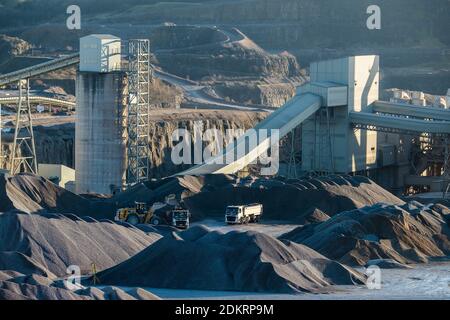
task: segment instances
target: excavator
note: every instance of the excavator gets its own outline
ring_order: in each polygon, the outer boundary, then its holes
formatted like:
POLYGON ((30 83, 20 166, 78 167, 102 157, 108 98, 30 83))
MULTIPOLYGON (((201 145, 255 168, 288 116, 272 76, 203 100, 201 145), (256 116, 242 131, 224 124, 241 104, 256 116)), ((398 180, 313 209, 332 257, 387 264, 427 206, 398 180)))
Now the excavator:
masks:
POLYGON ((164 203, 160 202, 153 203, 152 205, 144 202, 135 202, 134 207, 119 208, 116 213, 115 221, 130 223, 132 225, 145 224, 149 224, 157 226, 160 225, 170 225, 179 229, 185 229, 189 228, 190 218, 190 212, 182 207, 177 201, 174 195, 171 195, 166 198, 164 203))

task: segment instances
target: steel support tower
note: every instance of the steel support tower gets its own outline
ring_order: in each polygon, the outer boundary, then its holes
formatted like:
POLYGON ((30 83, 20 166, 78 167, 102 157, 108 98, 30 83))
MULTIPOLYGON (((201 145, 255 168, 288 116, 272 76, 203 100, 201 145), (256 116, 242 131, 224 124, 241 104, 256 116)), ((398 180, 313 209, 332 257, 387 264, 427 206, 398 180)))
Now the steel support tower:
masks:
POLYGON ((296 179, 298 178, 297 169, 297 157, 298 155, 296 151, 296 128, 294 128, 290 133, 291 137, 290 141, 289 162, 287 172, 287 177, 290 179, 296 179))
POLYGON ((152 72, 150 66, 150 40, 134 39, 129 41, 128 48, 128 94, 127 117, 127 184, 129 185, 141 182, 147 180, 149 176, 149 115, 150 103, 149 88, 152 81, 152 72))
MULTIPOLYGON (((79 53, 70 55, 13 72, 6 74, 0 76, 0 86, 19 82, 19 98, 17 110, 16 123, 13 147, 13 151, 10 157, 10 171, 12 175, 23 171, 37 173, 37 164, 34 140, 33 126, 32 124, 30 100, 31 100, 29 89, 29 79, 49 72, 65 68, 79 63, 79 53), (23 91, 24 82, 26 85, 26 101, 24 106, 23 91), (22 156, 17 155, 20 149, 22 156)), ((0 159, 7 158, 2 153, 1 140, 0 143, 0 159)))
POLYGON ((28 172, 36 174, 38 173, 37 164, 32 118, 30 99, 30 94, 29 77, 25 80, 19 80, 19 100, 17 110, 15 128, 13 147, 11 157, 10 171, 12 175, 22 172, 28 172), (26 93, 25 104, 23 100, 23 87, 25 85, 26 93))

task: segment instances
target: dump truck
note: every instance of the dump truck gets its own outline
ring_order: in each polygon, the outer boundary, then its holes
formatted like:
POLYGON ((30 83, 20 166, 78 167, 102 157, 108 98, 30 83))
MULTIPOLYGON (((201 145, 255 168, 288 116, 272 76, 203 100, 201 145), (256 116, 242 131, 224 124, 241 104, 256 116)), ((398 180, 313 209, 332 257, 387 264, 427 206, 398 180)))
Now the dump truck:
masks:
POLYGON ((173 226, 179 229, 185 229, 189 228, 190 220, 190 213, 188 210, 182 209, 174 209, 172 212, 172 226, 173 226))
POLYGON ((255 223, 259 221, 263 212, 263 206, 260 204, 251 204, 247 205, 231 205, 226 208, 225 217, 225 222, 228 224, 238 224, 255 223))
POLYGON ((190 214, 189 210, 184 209, 181 205, 174 201, 172 197, 168 197, 164 203, 161 202, 157 202, 150 205, 144 202, 135 202, 135 206, 131 207, 121 208, 116 211, 115 221, 126 222, 135 225, 141 224, 162 225, 170 225, 180 229, 185 229, 189 228, 190 214))

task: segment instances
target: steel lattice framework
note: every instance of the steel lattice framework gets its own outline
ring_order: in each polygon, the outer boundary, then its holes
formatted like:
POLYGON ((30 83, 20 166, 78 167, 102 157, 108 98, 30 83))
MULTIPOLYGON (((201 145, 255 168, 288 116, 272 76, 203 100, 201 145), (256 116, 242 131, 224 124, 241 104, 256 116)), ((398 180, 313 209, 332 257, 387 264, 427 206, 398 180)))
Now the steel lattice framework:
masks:
POLYGON ((127 185, 141 182, 148 179, 149 175, 149 136, 148 132, 149 124, 149 114, 150 104, 149 87, 152 80, 152 72, 150 66, 150 44, 149 40, 143 39, 134 39, 129 41, 128 48, 128 94, 127 117, 127 136, 128 140, 127 147, 127 185))
POLYGON ((32 121, 32 117, 30 99, 30 94, 29 78, 23 81, 19 81, 19 98, 18 107, 16 118, 14 139, 13 148, 11 156, 11 161, 10 170, 12 175, 22 172, 29 172, 37 174, 37 161, 36 157, 35 144, 32 121), (23 96, 23 87, 24 83, 26 87, 26 100, 24 105, 23 96))
MULTIPOLYGON (((71 66, 79 63, 79 54, 77 53, 65 57, 46 62, 0 76, 0 86, 14 83, 18 83, 19 91, 19 98, 12 98, 16 100, 18 105, 17 109, 13 149, 10 159, 10 170, 11 174, 15 174, 26 171, 37 174, 37 163, 30 103, 36 98, 30 97, 29 86, 29 78, 71 66), (24 101, 23 93, 24 85, 26 85, 26 96, 24 101)), ((3 149, 0 142, 0 159, 5 158, 2 154, 3 149)))
POLYGON ((354 129, 359 129, 375 131, 389 133, 400 134, 404 134, 414 136, 419 136, 430 144, 435 147, 441 147, 442 151, 441 155, 443 158, 443 171, 442 175, 443 179, 442 182, 444 183, 443 198, 445 198, 450 191, 450 135, 442 133, 438 134, 434 133, 432 134, 425 132, 419 132, 413 129, 411 130, 399 129, 373 125, 351 123, 354 129), (435 144, 435 140, 440 140, 441 142, 435 144))
MULTIPOLYGON (((424 132, 423 133, 413 129, 411 130, 399 129, 393 128, 374 125, 362 124, 356 123, 352 123, 351 126, 355 129, 359 129, 371 131, 375 131, 387 133, 398 134, 403 134, 407 135, 416 136, 429 137, 431 134, 424 132)), ((448 136, 448 134, 440 133, 433 133, 432 135, 439 137, 444 137, 448 136)))

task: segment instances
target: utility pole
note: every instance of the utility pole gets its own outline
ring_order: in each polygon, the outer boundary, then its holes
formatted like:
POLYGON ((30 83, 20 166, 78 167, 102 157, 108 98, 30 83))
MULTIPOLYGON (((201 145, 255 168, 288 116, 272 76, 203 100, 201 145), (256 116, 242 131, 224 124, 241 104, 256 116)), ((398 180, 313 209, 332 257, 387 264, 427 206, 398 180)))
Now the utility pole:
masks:
POLYGON ((35 142, 32 121, 32 117, 30 99, 30 92, 29 77, 25 80, 20 80, 18 85, 19 87, 19 101, 17 109, 14 138, 11 160, 10 170, 12 175, 22 172, 29 172, 37 175, 37 163, 35 147, 35 142), (23 97, 23 87, 24 83, 26 87, 26 99, 24 104, 23 97))

